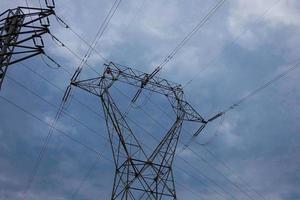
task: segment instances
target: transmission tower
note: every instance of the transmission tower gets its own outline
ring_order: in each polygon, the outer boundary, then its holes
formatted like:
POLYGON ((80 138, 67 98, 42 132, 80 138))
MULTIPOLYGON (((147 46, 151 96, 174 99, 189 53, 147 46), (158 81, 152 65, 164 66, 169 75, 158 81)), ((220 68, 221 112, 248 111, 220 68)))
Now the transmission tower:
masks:
POLYGON ((46 1, 47 8, 18 7, 13 9, 9 9, 4 12, 0 15, 0 90, 2 85, 8 66, 27 59, 40 54, 44 53, 43 49, 44 47, 42 36, 43 35, 49 32, 48 28, 50 25, 49 20, 49 16, 54 14, 54 4, 47 4, 50 2, 46 1))
POLYGON ((177 200, 172 165, 176 149, 182 126, 184 121, 190 121, 199 123, 200 127, 195 134, 198 134, 204 128, 207 121, 205 121, 189 103, 184 100, 183 90, 181 85, 160 78, 156 76, 157 70, 150 74, 137 71, 130 68, 119 66, 111 62, 105 65, 105 69, 102 76, 85 80, 76 80, 78 74, 75 73, 71 84, 88 92, 100 98, 105 117, 107 129, 111 145, 115 167, 115 174, 111 200, 131 199, 130 200, 144 199, 177 200), (137 99, 142 90, 147 90, 165 96, 171 106, 176 118, 169 130, 165 134, 162 139, 153 152, 146 154, 141 144, 142 142, 138 140, 126 120, 124 113, 122 113, 110 94, 110 90, 116 81, 120 81, 129 85, 137 87, 138 91, 132 100, 132 102, 137 99))

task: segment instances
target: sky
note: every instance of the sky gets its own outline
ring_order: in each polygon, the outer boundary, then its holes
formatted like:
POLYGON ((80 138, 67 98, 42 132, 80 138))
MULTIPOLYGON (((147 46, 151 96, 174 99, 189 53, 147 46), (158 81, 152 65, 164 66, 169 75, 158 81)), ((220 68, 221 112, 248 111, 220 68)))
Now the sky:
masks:
MULTIPOLYGON (((71 76, 66 71, 73 73, 81 61, 64 48, 56 44, 48 34, 43 37, 45 44, 45 52, 63 66, 58 69, 48 60, 50 67, 38 56, 10 66, 0 94, 14 104, 0 98, 0 199, 61 200, 110 199, 114 172, 114 166, 106 129, 100 99, 77 88, 72 89, 73 95, 56 124, 56 128, 67 133, 81 143, 75 142, 58 131, 54 131, 34 179, 28 188, 30 176, 50 128, 46 123, 52 123, 62 98, 64 89, 68 86, 71 76), (96 150, 101 156, 85 148, 82 144, 96 150), (38 120, 25 112, 29 112, 43 120, 38 120)), ((208 125, 200 135, 190 144, 190 148, 182 151, 182 147, 189 140, 194 126, 187 125, 181 136, 173 166, 178 199, 198 200, 229 199, 300 200, 300 124, 300 109, 298 103, 300 99, 299 80, 300 70, 295 70, 208 125)), ((159 75, 184 86, 185 97, 206 120, 215 115, 298 62, 300 58, 300 3, 296 0, 226 0, 213 16, 201 27, 178 53, 162 70, 159 75)), ((154 70, 177 45, 218 2, 210 0, 162 0, 122 0, 119 7, 95 48, 107 59, 149 73, 154 70)), ((72 0, 56 1, 55 13, 71 26, 74 31, 87 41, 91 43, 114 1, 106 0, 72 0)), ((171 121, 168 117, 172 113, 166 101, 144 91, 138 103, 128 115, 136 124, 130 123, 143 145, 153 148, 155 144, 141 128, 141 126, 160 139, 171 121), (140 111, 139 106, 144 106, 148 115, 140 111), (148 101, 148 96, 154 100, 148 101)), ((50 20, 50 31, 81 58, 89 48, 70 29, 66 29, 52 16, 50 20)), ((95 71, 102 74, 104 61, 94 51, 87 62, 95 71)), ((1 13, 7 9, 26 5, 24 0, 1 0, 1 13)), ((114 96, 122 111, 126 111, 127 98, 116 90, 114 96)), ((88 66, 84 66, 80 79, 98 76, 88 66)), ((129 96, 134 94, 133 90, 120 86, 120 90, 129 96)), ((30 6, 39 6, 39 0, 27 0, 30 6)))

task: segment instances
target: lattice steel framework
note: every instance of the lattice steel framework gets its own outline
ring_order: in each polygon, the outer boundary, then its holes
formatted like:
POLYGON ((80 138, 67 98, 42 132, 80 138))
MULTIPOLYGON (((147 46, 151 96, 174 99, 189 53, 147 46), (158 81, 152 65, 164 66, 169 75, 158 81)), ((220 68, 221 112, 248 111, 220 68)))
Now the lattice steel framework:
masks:
POLYGON ((40 54, 44 53, 43 49, 44 47, 42 36, 43 35, 49 32, 48 28, 50 25, 48 17, 54 13, 54 4, 50 5, 47 4, 48 8, 44 9, 38 8, 18 7, 14 9, 9 9, 4 12, 0 15, 0 88, 1 88, 8 66, 40 54))
POLYGON ((175 153, 183 122, 190 121, 199 123, 200 127, 196 133, 200 133, 207 123, 189 103, 184 100, 183 90, 180 85, 155 76, 128 68, 119 66, 111 62, 105 65, 104 73, 100 76, 92 79, 76 81, 79 72, 74 74, 73 80, 71 84, 99 97, 101 100, 112 150, 115 167, 115 174, 111 200, 127 199, 133 200, 142 199, 148 199, 173 200, 177 199, 176 195, 172 165, 175 153), (137 93, 133 99, 134 102, 143 89, 148 90, 165 96, 171 105, 176 117, 173 124, 153 152, 149 155, 146 154, 140 142, 135 136, 127 121, 110 94, 110 89, 117 80, 139 88, 137 93))

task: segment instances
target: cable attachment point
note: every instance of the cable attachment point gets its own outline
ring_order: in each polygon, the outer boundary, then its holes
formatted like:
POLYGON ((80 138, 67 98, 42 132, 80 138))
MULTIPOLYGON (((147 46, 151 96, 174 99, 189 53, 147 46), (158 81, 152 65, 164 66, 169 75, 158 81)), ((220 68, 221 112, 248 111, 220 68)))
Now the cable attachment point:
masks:
POLYGON ((193 134, 193 138, 194 137, 198 136, 205 127, 207 123, 206 123, 202 125, 201 125, 199 129, 193 134))
POLYGON ((59 24, 61 24, 61 26, 63 26, 65 28, 70 28, 70 26, 63 20, 58 16, 56 14, 55 17, 59 24))
POLYGON ((216 119, 225 114, 225 112, 221 112, 217 114, 208 120, 206 121, 209 122, 214 121, 216 119))
POLYGON ((160 67, 158 67, 150 74, 145 74, 143 79, 141 81, 141 85, 139 89, 134 96, 131 102, 134 103, 135 103, 142 91, 142 90, 148 83, 162 68, 163 67, 158 66, 160 67))
POLYGON ((44 43, 42 37, 39 35, 35 34, 34 36, 33 34, 33 42, 35 46, 36 47, 40 49, 44 48, 44 43))
POLYGON ((54 69, 61 68, 61 65, 56 61, 48 55, 43 51, 42 54, 43 55, 54 64, 58 67, 56 68, 53 67, 45 61, 43 57, 42 58, 43 62, 49 67, 54 69))
POLYGON ((50 9, 54 9, 55 8, 55 4, 54 0, 45 0, 46 7, 50 9))
POLYGON ((224 115, 225 113, 226 112, 221 112, 217 114, 211 118, 206 121, 203 121, 204 124, 193 134, 193 137, 195 137, 199 135, 200 133, 205 127, 207 123, 213 121, 218 118, 224 115))

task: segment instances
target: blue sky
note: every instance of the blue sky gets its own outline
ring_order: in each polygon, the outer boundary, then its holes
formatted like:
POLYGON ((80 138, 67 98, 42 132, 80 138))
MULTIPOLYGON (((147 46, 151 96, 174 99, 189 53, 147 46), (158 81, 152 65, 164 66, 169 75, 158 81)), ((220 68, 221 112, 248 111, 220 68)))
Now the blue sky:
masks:
MULTIPOLYGON (((260 199, 285 200, 300 200, 300 146, 299 125, 300 113, 299 102, 300 98, 299 81, 300 70, 296 70, 273 84, 221 118, 208 125, 201 135, 191 144, 190 149, 178 154, 175 159, 174 168, 178 198, 191 200, 206 199, 260 199)), ((229 106, 289 67, 299 61, 300 27, 300 3, 295 0, 269 0, 263 1, 227 0, 224 4, 164 68, 160 76, 182 84, 192 80, 185 88, 185 96, 204 117, 208 118, 229 106)), ((37 175, 27 193, 26 199, 62 199, 109 199, 113 180, 113 165, 109 144, 104 139, 107 135, 102 113, 100 100, 76 88, 73 99, 64 111, 81 121, 81 125, 63 113, 56 126, 61 130, 101 153, 100 157, 55 131, 39 168, 37 175), (90 109, 79 104, 76 100, 88 105, 90 109)), ((101 53, 110 60, 130 66, 143 71, 151 72, 218 1, 146 0, 123 0, 120 6, 96 48, 101 53)), ((31 172, 45 138, 49 130, 48 126, 1 99, 0 110, 0 199, 22 199, 31 172)), ((61 69, 52 69, 46 66, 39 56, 23 62, 31 71, 19 64, 10 67, 1 91, 1 95, 49 123, 53 120, 57 109, 26 90, 14 81, 19 82, 54 105, 58 106, 62 96, 62 92, 36 75, 33 71, 48 79, 57 86, 63 89, 69 84, 70 76, 61 69)), ((56 1, 56 13, 70 24, 82 37, 91 42, 113 1, 104 0, 76 1, 56 1)), ((50 31, 82 57, 89 48, 69 30, 64 28, 52 16, 50 31)), ((45 51, 72 73, 80 62, 64 48, 57 46, 47 35, 44 39, 46 46, 45 51)), ((160 138, 163 128, 135 108, 129 116, 139 124, 160 138)), ((153 97, 155 103, 161 106, 155 109, 150 101, 144 106, 153 118, 165 124, 170 122, 165 112, 170 114, 170 110, 161 111, 166 104, 159 98, 153 97)), ((94 52, 87 62, 97 71, 102 72, 104 61, 94 52)), ((1 11, 21 5, 25 5, 25 1, 1 0, 1 11)), ((146 137, 140 128, 132 124, 139 137, 145 140, 146 146, 153 146, 155 142, 146 137)), ((85 66, 81 78, 97 76, 85 66)), ((180 146, 188 140, 191 133, 185 130, 182 134, 180 146)), ((115 92, 117 101, 121 103, 127 99, 115 92)), ((29 4, 38 6, 38 0, 31 0, 29 4)), ((145 92, 142 97, 140 103, 149 95, 145 92)), ((132 92, 123 89, 128 95, 132 92)), ((193 129, 187 125, 186 130, 193 129)))

